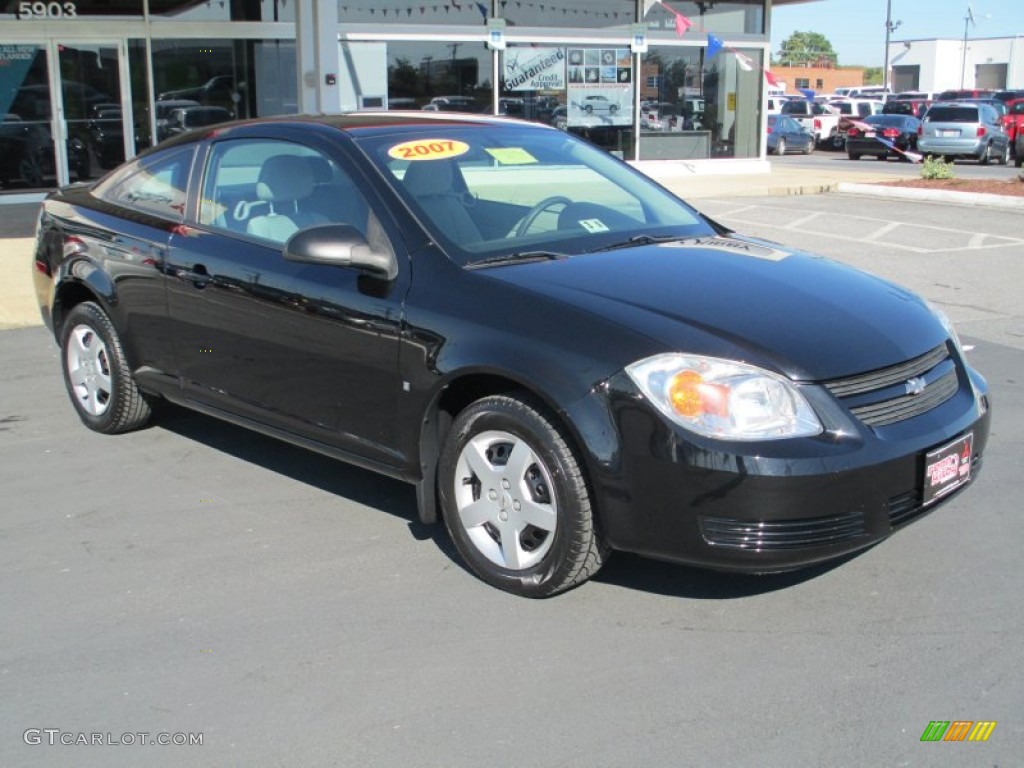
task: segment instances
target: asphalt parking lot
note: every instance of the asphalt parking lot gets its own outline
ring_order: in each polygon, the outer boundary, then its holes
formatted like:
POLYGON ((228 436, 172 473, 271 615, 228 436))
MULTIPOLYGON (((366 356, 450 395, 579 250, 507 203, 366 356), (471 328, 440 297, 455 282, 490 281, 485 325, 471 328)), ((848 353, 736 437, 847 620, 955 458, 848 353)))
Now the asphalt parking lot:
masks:
POLYGON ((619 555, 591 583, 552 600, 527 602, 487 587, 463 570, 443 533, 417 524, 412 488, 184 411, 170 409, 148 430, 118 437, 102 437, 81 427, 63 390, 55 345, 41 327, 0 332, 0 476, 5 512, 0 518, 0 676, 5 727, 0 738, 0 766, 395 766, 593 768, 608 766, 1007 766, 1019 764, 1024 745, 1024 675, 1018 641, 1024 628, 1017 500, 1024 430, 1024 324, 1018 298, 1024 272, 1024 214, 829 195, 701 200, 702 211, 741 231, 813 250, 908 284, 948 310, 993 389, 994 425, 983 470, 971 489, 867 553, 830 567, 774 577, 721 575, 619 555), (932 720, 990 720, 998 724, 986 743, 921 743, 921 735, 932 720), (31 744, 28 729, 106 736, 122 744, 31 744), (160 734, 202 734, 202 745, 149 745, 160 734))

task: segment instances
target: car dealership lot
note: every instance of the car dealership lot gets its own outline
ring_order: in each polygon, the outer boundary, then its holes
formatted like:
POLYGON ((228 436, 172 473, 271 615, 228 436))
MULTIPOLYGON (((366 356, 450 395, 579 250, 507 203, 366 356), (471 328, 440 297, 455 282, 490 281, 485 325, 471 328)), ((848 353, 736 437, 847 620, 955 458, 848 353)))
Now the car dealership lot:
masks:
POLYGON ((88 433, 76 419, 61 385, 56 348, 39 328, 0 333, 5 365, 0 373, 0 475, 5 495, 0 566, 0 667, 7 727, 0 743, 0 765, 276 765, 413 766, 944 765, 1013 764, 1024 743, 1018 640, 1022 624, 1016 493, 1024 428, 1024 327, 1013 291, 1022 278, 1021 214, 837 196, 701 200, 703 211, 742 231, 825 253, 908 284, 948 310, 992 387, 994 423, 983 471, 973 490, 862 555, 831 568, 765 578, 720 575, 618 555, 592 582, 541 603, 510 597, 466 576, 444 534, 416 523, 412 488, 195 415, 171 409, 152 429, 115 438, 88 433), (57 728, 66 733, 203 732, 203 746, 54 746, 25 744, 21 734, 28 728, 57 728), (921 744, 920 735, 932 719, 998 721, 987 744, 921 744))

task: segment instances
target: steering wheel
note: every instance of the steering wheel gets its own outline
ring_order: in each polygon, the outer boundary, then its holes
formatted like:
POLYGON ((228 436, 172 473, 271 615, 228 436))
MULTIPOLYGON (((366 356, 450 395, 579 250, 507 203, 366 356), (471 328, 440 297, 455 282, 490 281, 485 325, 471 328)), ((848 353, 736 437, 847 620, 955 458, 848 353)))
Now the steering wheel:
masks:
POLYGON ((525 235, 534 222, 544 211, 553 206, 559 204, 566 206, 570 205, 573 201, 563 196, 551 196, 540 201, 529 210, 517 227, 515 233, 517 237, 525 235))

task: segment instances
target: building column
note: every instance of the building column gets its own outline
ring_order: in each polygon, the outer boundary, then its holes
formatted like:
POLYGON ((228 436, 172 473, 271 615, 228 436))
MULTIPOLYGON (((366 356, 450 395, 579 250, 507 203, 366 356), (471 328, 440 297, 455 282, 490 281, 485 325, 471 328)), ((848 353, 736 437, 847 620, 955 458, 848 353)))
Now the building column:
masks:
POLYGON ((339 65, 338 22, 338 0, 297 0, 296 15, 296 49, 298 80, 297 87, 299 113, 336 113, 340 111, 339 65))

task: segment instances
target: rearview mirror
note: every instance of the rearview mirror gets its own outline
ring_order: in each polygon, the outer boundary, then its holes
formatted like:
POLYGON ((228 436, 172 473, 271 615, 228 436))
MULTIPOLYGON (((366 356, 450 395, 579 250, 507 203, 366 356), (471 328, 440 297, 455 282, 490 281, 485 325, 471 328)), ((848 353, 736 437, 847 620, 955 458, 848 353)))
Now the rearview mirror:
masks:
POLYGON ((299 231, 289 238, 284 247, 284 258, 288 261, 354 268, 391 281, 397 277, 397 261, 391 252, 375 251, 359 231, 350 225, 340 224, 316 225, 299 231))

